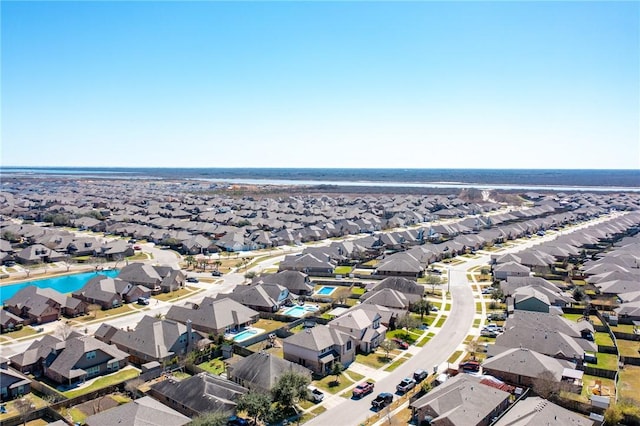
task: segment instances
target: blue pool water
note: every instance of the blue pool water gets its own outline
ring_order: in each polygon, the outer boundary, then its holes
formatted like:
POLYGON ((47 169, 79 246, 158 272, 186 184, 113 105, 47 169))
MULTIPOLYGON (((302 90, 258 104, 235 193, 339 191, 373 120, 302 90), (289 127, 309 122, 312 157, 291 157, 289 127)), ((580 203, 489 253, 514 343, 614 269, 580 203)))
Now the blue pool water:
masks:
POLYGON ((310 312, 315 312, 319 309, 317 307, 310 305, 305 305, 303 306, 296 306, 289 308, 282 313, 285 315, 296 317, 301 317, 310 312))
POLYGON ((92 278, 99 274, 105 275, 111 277, 118 276, 119 270, 106 270, 108 271, 82 273, 44 279, 34 280, 0 287, 0 303, 4 303, 4 301, 9 299, 20 290, 29 286, 36 286, 42 288, 52 288, 64 294, 73 292, 81 288, 92 278))
POLYGON ((333 291, 335 291, 336 287, 332 286, 324 286, 318 290, 317 293, 319 295, 328 295, 332 294, 333 291))
POLYGON ((248 329, 236 334, 232 339, 236 342, 240 342, 248 339, 252 337, 257 334, 258 334, 258 331, 253 329, 248 329))

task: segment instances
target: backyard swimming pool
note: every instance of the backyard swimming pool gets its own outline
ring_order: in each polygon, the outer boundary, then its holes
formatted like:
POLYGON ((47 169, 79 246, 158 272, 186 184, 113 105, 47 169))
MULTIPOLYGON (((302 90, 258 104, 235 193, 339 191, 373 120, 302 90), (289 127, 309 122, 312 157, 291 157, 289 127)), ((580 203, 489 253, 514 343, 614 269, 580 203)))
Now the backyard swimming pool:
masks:
POLYGON ((310 312, 314 312, 318 311, 318 307, 317 307, 313 305, 306 304, 301 306, 300 305, 289 308, 282 313, 285 315, 296 317, 301 317, 310 312))
POLYGON ((234 335, 231 335, 232 340, 236 342, 241 342, 263 332, 264 331, 263 329, 255 328, 251 327, 253 328, 248 328, 234 335))
POLYGON ((26 287, 31 286, 35 286, 41 288, 51 288, 64 294, 73 292, 81 288, 92 278, 99 274, 114 278, 119 274, 119 270, 106 270, 106 271, 82 273, 55 277, 51 278, 28 281, 16 284, 8 285, 0 287, 0 304, 14 296, 17 292, 26 287))
POLYGON ((337 288, 334 286, 323 286, 315 293, 318 295, 322 295, 324 296, 332 294, 335 289, 337 288))

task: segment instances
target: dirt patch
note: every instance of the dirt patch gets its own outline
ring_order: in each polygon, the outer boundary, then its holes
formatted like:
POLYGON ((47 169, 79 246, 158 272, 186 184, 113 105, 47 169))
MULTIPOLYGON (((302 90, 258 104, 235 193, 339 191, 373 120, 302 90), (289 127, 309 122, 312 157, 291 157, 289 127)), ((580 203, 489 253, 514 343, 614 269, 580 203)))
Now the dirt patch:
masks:
POLYGON ((108 395, 74 406, 75 408, 81 411, 84 415, 90 416, 111 408, 114 408, 120 404, 108 395))

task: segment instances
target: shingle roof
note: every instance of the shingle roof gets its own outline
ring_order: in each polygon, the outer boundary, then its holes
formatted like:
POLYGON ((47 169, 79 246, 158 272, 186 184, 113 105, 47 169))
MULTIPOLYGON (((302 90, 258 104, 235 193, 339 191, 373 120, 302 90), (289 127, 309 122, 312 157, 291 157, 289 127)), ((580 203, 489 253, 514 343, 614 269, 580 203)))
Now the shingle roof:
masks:
POLYGON ((572 412, 551 402, 536 396, 532 396, 520 401, 514 406, 501 418, 493 425, 498 426, 536 426, 540 425, 561 426, 591 426, 595 422, 576 413, 572 412))
POLYGON ((258 389, 269 392, 281 375, 286 372, 294 371, 311 377, 311 371, 305 367, 272 355, 265 352, 257 352, 237 362, 228 368, 228 374, 231 379, 241 379, 246 387, 250 389, 258 389))
POLYGON ((85 423, 89 426, 107 426, 111 425, 126 426, 180 426, 190 423, 191 419, 148 396, 141 398, 99 413, 86 418, 85 423))

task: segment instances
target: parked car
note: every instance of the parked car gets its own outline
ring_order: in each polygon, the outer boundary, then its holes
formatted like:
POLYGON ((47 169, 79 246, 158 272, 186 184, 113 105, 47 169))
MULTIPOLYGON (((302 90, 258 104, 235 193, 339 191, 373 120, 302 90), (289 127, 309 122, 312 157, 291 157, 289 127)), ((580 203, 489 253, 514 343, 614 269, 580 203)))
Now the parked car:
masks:
POLYGON ((189 277, 185 280, 188 282, 193 283, 197 283, 199 282, 198 278, 194 277, 189 277))
POLYGON ((489 329, 485 328, 483 328, 480 333, 482 335, 480 336, 489 337, 497 337, 498 333, 496 330, 489 329))
POLYGON ((137 251, 143 250, 141 248, 141 246, 137 245, 136 245, 132 247, 134 248, 133 249, 137 251))
POLYGON ((405 393, 414 388, 416 384, 416 380, 412 378, 404 378, 396 387, 397 392, 401 393, 405 393))
POLYGON ((500 333, 504 331, 504 329, 496 324, 495 323, 486 324, 484 328, 490 330, 500 333))
POLYGON ((383 392, 378 395, 371 403, 373 408, 378 410, 383 408, 388 405, 393 401, 393 394, 387 392, 383 392))
POLYGON ((234 416, 229 417, 227 424, 230 426, 248 426, 249 424, 248 420, 234 415, 234 416))
POLYGON ((409 345, 408 343, 403 340, 399 338, 396 337, 391 339, 394 343, 396 343, 399 348, 402 349, 408 349, 409 345))
POLYGON ((459 364, 459 370, 466 371, 474 372, 478 372, 480 370, 480 366, 479 362, 475 361, 468 361, 459 364))
POLYGON ((137 303, 140 305, 149 305, 150 303, 150 302, 149 298, 140 297, 137 299, 137 303))
POLYGON ((375 386, 373 382, 364 382, 359 384, 354 388, 353 393, 353 397, 357 398, 361 398, 366 395, 373 392, 375 386))
POLYGON ((309 394, 309 399, 314 402, 321 402, 324 398, 324 393, 318 389, 312 386, 308 386, 309 394))
POLYGON ((418 383, 422 381, 426 378, 427 378, 429 373, 428 372, 427 370, 419 369, 420 370, 416 370, 413 375, 414 380, 418 383))
POLYGON ((220 276, 223 274, 219 271, 215 270, 211 272, 211 275, 214 276, 220 276))

